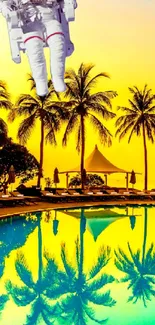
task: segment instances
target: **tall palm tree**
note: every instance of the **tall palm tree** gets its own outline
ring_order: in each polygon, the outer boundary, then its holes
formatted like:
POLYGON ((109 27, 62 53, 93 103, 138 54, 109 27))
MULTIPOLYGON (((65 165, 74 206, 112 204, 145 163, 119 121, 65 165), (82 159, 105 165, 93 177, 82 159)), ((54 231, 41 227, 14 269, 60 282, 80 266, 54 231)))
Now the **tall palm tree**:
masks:
POLYGON ((53 285, 53 279, 55 279, 55 275, 57 270, 57 266, 54 260, 48 261, 48 257, 46 267, 43 267, 43 255, 42 240, 41 221, 41 217, 42 213, 37 213, 38 239, 38 277, 37 281, 34 281, 32 274, 24 255, 21 251, 18 251, 16 260, 15 265, 16 271, 23 284, 22 286, 18 286, 13 284, 11 280, 6 281, 6 288, 9 295, 11 295, 13 300, 17 306, 25 306, 30 305, 30 312, 27 316, 25 325, 36 325, 39 320, 41 315, 46 325, 53 325, 53 318, 57 317, 57 306, 56 302, 52 307, 50 303, 51 296, 48 296, 48 290, 50 290, 50 286, 53 285))
POLYGON ((107 248, 101 247, 97 260, 96 264, 92 267, 88 273, 84 273, 84 235, 86 222, 86 218, 84 216, 84 212, 83 208, 81 212, 80 229, 80 239, 81 240, 77 239, 75 244, 76 252, 76 264, 75 268, 68 259, 67 254, 66 247, 65 243, 62 244, 61 251, 61 257, 63 265, 64 271, 58 271, 59 287, 58 291, 60 294, 60 289, 61 287, 62 294, 59 300, 60 313, 59 322, 61 323, 79 325, 86 325, 90 320, 95 322, 99 324, 103 324, 107 319, 98 320, 98 317, 96 317, 93 308, 90 307, 91 304, 96 305, 112 307, 115 303, 110 294, 110 290, 103 292, 98 290, 103 289, 106 284, 112 283, 115 279, 110 275, 106 274, 102 272, 105 265, 106 266, 110 259, 110 249, 108 246, 107 248))
POLYGON ((22 144, 26 144, 27 140, 30 138, 31 134, 35 127, 37 119, 40 121, 40 131, 41 135, 40 146, 40 164, 38 176, 37 186, 40 187, 42 174, 43 174, 44 145, 45 141, 50 143, 56 145, 56 138, 55 133, 60 130, 63 121, 65 121, 68 116, 68 114, 66 110, 62 108, 58 101, 56 101, 54 96, 56 95, 57 99, 60 98, 53 88, 48 96, 44 97, 40 97, 35 94, 34 96, 27 94, 20 95, 16 102, 15 107, 9 114, 9 121, 13 122, 15 118, 20 116, 24 116, 24 120, 21 123, 19 127, 17 136, 22 144))
POLYGON ((107 120, 115 117, 115 114, 111 110, 112 108, 111 101, 117 94, 113 91, 107 91, 93 92, 95 86, 98 81, 102 78, 108 77, 107 73, 100 73, 91 78, 90 74, 94 66, 92 64, 88 65, 82 63, 79 68, 77 73, 71 69, 66 72, 66 81, 67 89, 65 94, 66 102, 63 102, 63 107, 70 109, 70 117, 64 134, 63 141, 63 145, 67 145, 68 139, 73 130, 77 132, 77 138, 76 149, 80 152, 81 150, 81 172, 82 188, 84 188, 84 183, 82 174, 84 169, 85 144, 86 134, 86 122, 89 122, 92 127, 98 132, 101 142, 101 143, 111 145, 111 140, 112 136, 110 132, 101 121, 101 118, 107 120))
POLYGON ((129 101, 130 107, 119 107, 117 108, 125 113, 117 119, 116 124, 117 129, 116 136, 119 135, 119 140, 120 140, 129 133, 128 144, 135 133, 138 137, 142 135, 143 139, 144 153, 144 189, 147 190, 148 182, 148 170, 147 147, 147 139, 154 143, 155 123, 155 104, 154 106, 155 95, 151 93, 152 90, 147 88, 147 85, 145 85, 143 90, 139 90, 135 85, 133 88, 128 88, 133 97, 132 100, 130 98, 129 101))
MULTIPOLYGON (((0 81, 0 109, 5 109, 9 111, 12 107, 12 105, 9 92, 8 92, 6 83, 4 81, 0 81)), ((8 127, 6 122, 1 118, 0 119, 0 147, 2 146, 6 143, 8 136, 8 127)))
POLYGON ((116 255, 115 263, 116 267, 121 271, 126 274, 121 280, 121 282, 128 282, 128 289, 132 289, 132 293, 128 300, 129 301, 133 301, 135 304, 138 300, 142 300, 145 307, 147 306, 147 302, 151 300, 151 296, 155 296, 155 251, 153 243, 146 251, 147 235, 147 222, 148 224, 147 208, 144 208, 144 232, 142 248, 140 251, 140 249, 135 252, 133 252, 129 243, 128 242, 129 256, 127 256, 123 250, 119 248, 118 251, 115 251, 115 257, 116 255))

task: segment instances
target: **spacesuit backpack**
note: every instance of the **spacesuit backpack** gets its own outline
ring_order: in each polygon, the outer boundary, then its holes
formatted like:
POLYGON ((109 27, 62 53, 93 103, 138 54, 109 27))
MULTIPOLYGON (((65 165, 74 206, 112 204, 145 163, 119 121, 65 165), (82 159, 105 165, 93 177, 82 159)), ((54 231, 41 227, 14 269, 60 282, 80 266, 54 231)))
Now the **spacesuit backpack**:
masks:
MULTIPOLYGON (((25 52, 25 46, 23 40, 23 32, 21 26, 20 14, 22 9, 21 4, 22 3, 17 0, 10 0, 6 1, 2 1, 1 4, 5 3, 9 3, 11 10, 7 16, 6 16, 10 46, 11 51, 12 59, 15 63, 20 63, 21 61, 20 51, 25 52)), ((57 0, 58 4, 59 4, 58 9, 58 14, 60 18, 60 22, 61 22, 66 43, 66 57, 71 55, 72 54, 74 50, 74 46, 70 39, 69 25, 69 21, 70 22, 75 20, 75 10, 77 6, 76 0, 57 0)), ((21 1, 25 4, 29 2, 30 4, 30 0, 23 0, 21 1)), ((44 42, 44 47, 48 46, 46 42, 44 42)), ((49 2, 54 0, 46 0, 49 1, 49 2)), ((0 11, 2 11, 1 9, 0 7, 0 11)))

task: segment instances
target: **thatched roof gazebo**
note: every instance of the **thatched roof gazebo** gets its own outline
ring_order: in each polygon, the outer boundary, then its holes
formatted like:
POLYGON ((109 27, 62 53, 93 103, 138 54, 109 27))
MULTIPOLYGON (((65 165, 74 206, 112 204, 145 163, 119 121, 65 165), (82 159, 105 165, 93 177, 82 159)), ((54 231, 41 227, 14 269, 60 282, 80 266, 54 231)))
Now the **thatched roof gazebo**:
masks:
MULTIPOLYGON (((87 173, 103 173, 105 176, 105 183, 107 186, 107 175, 109 174, 118 173, 122 173, 126 174, 126 188, 128 191, 129 175, 132 172, 119 168, 114 165, 108 160, 107 160, 99 150, 96 144, 95 147, 95 148, 88 158, 86 159, 84 163, 84 167, 87 173)), ((60 174, 66 174, 66 182, 68 188, 68 175, 71 173, 80 173, 80 165, 68 171, 59 171, 60 174)))

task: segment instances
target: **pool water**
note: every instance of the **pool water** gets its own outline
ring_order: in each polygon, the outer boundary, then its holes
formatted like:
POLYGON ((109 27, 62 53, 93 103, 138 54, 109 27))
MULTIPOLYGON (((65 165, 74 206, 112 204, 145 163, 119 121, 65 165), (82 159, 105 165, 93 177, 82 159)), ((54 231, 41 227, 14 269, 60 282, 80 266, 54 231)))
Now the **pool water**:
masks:
POLYGON ((105 324, 112 325, 154 325, 155 313, 155 207, 105 207, 83 208, 64 210, 55 210, 28 214, 1 220, 0 225, 0 325, 38 325, 50 324, 85 325, 105 324))

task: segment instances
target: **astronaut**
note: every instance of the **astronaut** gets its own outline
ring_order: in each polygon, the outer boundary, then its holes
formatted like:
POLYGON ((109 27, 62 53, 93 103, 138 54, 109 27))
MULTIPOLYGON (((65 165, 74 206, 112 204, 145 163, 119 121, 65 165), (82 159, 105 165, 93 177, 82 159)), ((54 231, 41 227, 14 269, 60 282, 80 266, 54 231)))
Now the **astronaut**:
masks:
MULTIPOLYGON (((54 88, 57 92, 63 92, 66 90, 66 86, 64 82, 65 62, 67 54, 65 34, 61 21, 61 12, 65 10, 65 0, 19 0, 17 5, 14 0, 1 0, 1 11, 4 17, 8 19, 12 10, 18 10, 18 13, 22 31, 23 39, 31 70, 36 86, 36 91, 39 96, 46 96, 48 93, 48 81, 45 57, 44 56, 44 43, 47 43, 50 50, 50 61, 51 75, 54 88)), ((75 9, 77 7, 76 0, 66 0, 72 2, 75 9)))

